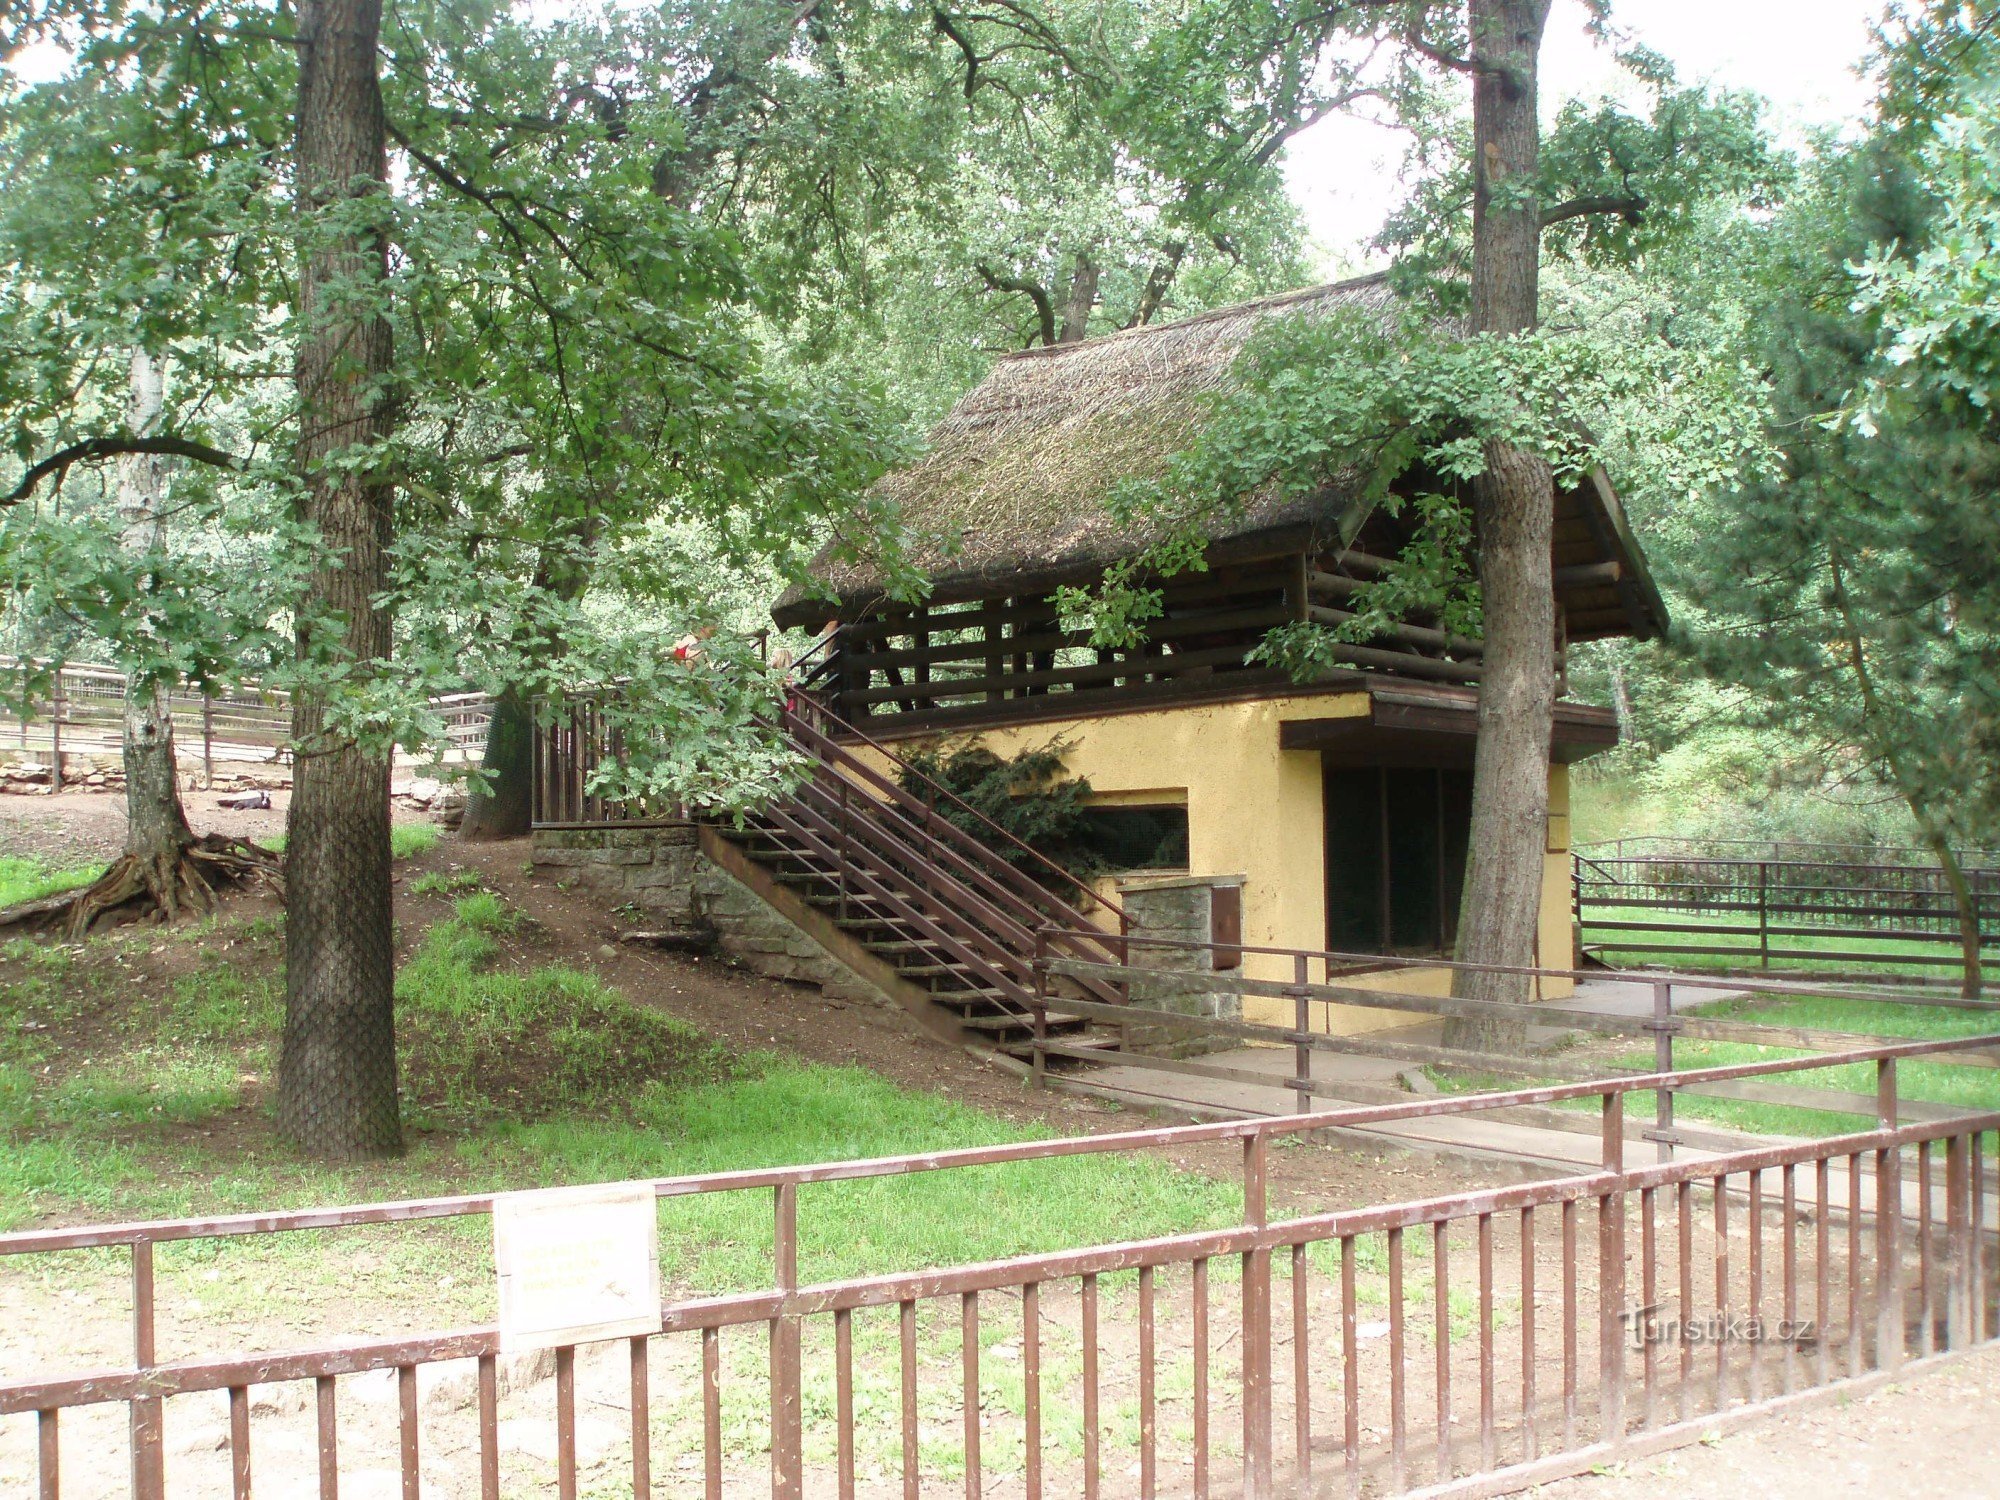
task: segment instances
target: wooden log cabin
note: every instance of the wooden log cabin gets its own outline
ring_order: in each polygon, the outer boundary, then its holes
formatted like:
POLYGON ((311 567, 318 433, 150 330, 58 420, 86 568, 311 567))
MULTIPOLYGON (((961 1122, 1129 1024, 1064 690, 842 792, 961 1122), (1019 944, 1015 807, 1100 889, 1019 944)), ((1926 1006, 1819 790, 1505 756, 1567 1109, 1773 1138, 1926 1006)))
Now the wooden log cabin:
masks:
MULTIPOLYGON (((1340 521, 1353 525, 1351 494, 1243 506, 1208 531, 1207 569, 1162 579, 1164 611, 1135 649, 1102 650, 1064 626, 1049 598, 1060 584, 1091 584, 1151 538, 1114 520, 1106 498, 1120 479, 1157 474, 1168 455, 1186 447, 1246 341, 1263 320, 1385 304, 1391 293, 1377 277, 1264 299, 1158 326, 1009 355, 935 427, 925 456, 880 481, 911 533, 931 590, 918 607, 889 602, 872 567, 825 552, 814 566, 822 594, 793 589, 773 611, 782 627, 838 626, 818 681, 837 713, 891 748, 938 736, 971 738, 1004 755, 1060 740, 1069 772, 1089 779, 1105 846, 1158 872, 1240 881, 1243 938, 1253 944, 1400 955, 1449 953, 1467 847, 1480 646, 1414 620, 1367 644, 1338 646, 1339 665, 1308 684, 1246 658, 1272 627, 1295 620, 1341 623, 1359 586, 1380 574, 1409 538, 1402 522, 1377 509, 1341 544, 1340 521)), ((1658 634, 1666 616, 1608 478, 1600 474, 1558 497, 1553 551, 1560 652, 1574 641, 1658 634)), ((1556 716, 1540 942, 1543 963, 1570 965, 1568 766, 1617 742, 1610 711, 1564 699, 1556 716)), ((1334 1024, 1357 1028, 1408 1021, 1392 1012, 1352 1010, 1334 1024)), ((1388 981, 1436 991, 1445 976, 1430 969, 1388 981)), ((1289 978, 1283 959, 1245 964, 1254 977, 1289 978)))

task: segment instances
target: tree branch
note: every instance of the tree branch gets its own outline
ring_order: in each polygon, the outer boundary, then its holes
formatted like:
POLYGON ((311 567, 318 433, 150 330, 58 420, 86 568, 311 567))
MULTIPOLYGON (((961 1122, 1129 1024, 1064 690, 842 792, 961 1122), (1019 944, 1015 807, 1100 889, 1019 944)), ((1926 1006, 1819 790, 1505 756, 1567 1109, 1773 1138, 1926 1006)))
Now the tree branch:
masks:
POLYGON ((1054 310, 1047 290, 1037 283, 1024 279, 999 275, 984 263, 978 263, 973 268, 990 290, 1019 293, 1028 296, 1035 306, 1043 346, 1052 346, 1058 341, 1054 310))
POLYGON ((1418 25, 1412 24, 1403 37, 1403 43, 1410 50, 1446 69, 1475 76, 1490 70, 1477 63, 1435 46, 1423 40, 1418 25))
POLYGON ((234 471, 242 470, 245 461, 232 454, 197 441, 165 435, 146 437, 100 437, 87 439, 60 450, 31 466, 13 490, 0 498, 0 505, 15 505, 28 498, 42 481, 54 475, 58 480, 76 463, 90 463, 129 454, 153 454, 185 458, 234 471))
POLYGON ((1617 215, 1634 227, 1641 223, 1649 205, 1643 196, 1588 196, 1576 198, 1542 210, 1540 224, 1543 229, 1567 220, 1594 215, 1617 215))

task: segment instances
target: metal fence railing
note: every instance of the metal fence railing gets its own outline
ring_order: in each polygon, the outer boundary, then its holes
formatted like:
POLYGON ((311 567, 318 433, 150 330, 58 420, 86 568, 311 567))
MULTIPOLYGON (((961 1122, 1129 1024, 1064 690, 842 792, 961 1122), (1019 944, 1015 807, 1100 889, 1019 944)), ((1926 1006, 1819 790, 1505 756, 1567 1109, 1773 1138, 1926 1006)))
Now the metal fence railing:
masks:
MULTIPOLYGON (((1754 1066, 1765 1075, 1866 1062, 1877 1070, 1879 1115, 1856 1132, 1642 1166, 1625 1160, 1623 1114, 1628 1094, 1745 1073, 1740 1068, 1604 1078, 1529 1090, 885 1158, 657 1179, 654 1196, 765 1194, 775 1246, 768 1284, 745 1292, 675 1287, 665 1294, 660 1333, 621 1339, 598 1364, 625 1419, 614 1441, 579 1450, 579 1348, 556 1349, 553 1392, 508 1396, 508 1421, 548 1432, 556 1493, 653 1493, 656 1415, 678 1405, 700 1411, 684 1473, 704 1494, 841 1495, 881 1491, 1071 1495, 1403 1493, 1490 1494, 1583 1471, 1632 1452, 1694 1441, 1814 1391, 1851 1395, 1920 1361, 1993 1338, 1996 1284, 1981 1135, 2000 1125, 1992 1111, 1910 1123, 1899 1118, 1895 1078, 1906 1044, 1754 1066), (815 1283, 800 1278, 801 1219, 825 1184, 1098 1154, 1174 1152, 1205 1142, 1241 1147, 1241 1220, 1225 1227, 815 1283), (1595 1101, 1602 1153, 1595 1166, 1545 1180, 1280 1218, 1269 1187, 1273 1145, 1307 1132, 1553 1101, 1595 1101), (729 1368, 763 1415, 723 1422, 724 1356, 729 1368), (999 1321, 1014 1400, 993 1382, 999 1321)), ((195 1358, 159 1358, 155 1249, 165 1245, 493 1214, 496 1195, 0 1234, 0 1261, 88 1251, 129 1254, 134 1355, 122 1368, 38 1371, 0 1384, 0 1416, 26 1420, 27 1461, 48 1500, 65 1494, 64 1467, 85 1455, 69 1424, 107 1406, 125 1413, 135 1497, 213 1475, 229 1493, 337 1493, 343 1464, 395 1465, 407 1496, 441 1482, 491 1500, 524 1487, 503 1453, 498 1329, 485 1325, 245 1354, 223 1328, 195 1358), (462 1432, 444 1432, 418 1409, 419 1371, 449 1360, 476 1366, 476 1399, 462 1432), (273 1445, 252 1393, 275 1382, 310 1382, 316 1444, 273 1445), (201 1392, 227 1396, 228 1432, 220 1445, 172 1440, 174 1402, 201 1392), (353 1381, 392 1371, 397 1400, 357 1410, 353 1381)), ((1995 1034, 1945 1045, 1991 1051, 1995 1034)))
MULTIPOLYGON (((1596 858, 1645 857, 1671 859, 1710 859, 1794 861, 1831 864, 1933 866, 1938 862, 1934 850, 1921 846, 1849 843, 1800 839, 1732 839, 1698 838, 1667 835, 1636 835, 1574 844, 1574 851, 1596 858)), ((1961 864, 1976 866, 2000 866, 2000 850, 1967 847, 1953 851, 1961 864)))
MULTIPOLYGON (((1608 853, 1598 847, 1573 855, 1573 908, 1585 952, 1733 959, 1764 969, 1778 963, 1861 964, 1935 969, 1960 965, 1960 915, 1952 888, 1936 863, 1843 862, 1818 859, 1608 853)), ((1964 867, 1984 945, 2000 945, 2000 864, 1964 867)))

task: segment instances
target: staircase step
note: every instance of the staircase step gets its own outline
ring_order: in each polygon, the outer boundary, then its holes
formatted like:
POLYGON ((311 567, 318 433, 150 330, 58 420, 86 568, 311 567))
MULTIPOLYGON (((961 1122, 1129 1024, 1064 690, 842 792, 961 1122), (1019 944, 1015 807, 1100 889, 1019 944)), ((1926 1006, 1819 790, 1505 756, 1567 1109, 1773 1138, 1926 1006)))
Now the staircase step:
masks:
MULTIPOLYGON (((1020 1015, 997 1015, 968 1019, 959 1023, 966 1029, 999 1038, 1033 1039, 1033 1019, 1020 1015)), ((1065 1018, 1061 1020, 1051 1017, 1048 1023, 1046 1034, 1050 1039, 1060 1038, 1066 1041, 1086 1028, 1086 1023, 1080 1018, 1065 1018)))

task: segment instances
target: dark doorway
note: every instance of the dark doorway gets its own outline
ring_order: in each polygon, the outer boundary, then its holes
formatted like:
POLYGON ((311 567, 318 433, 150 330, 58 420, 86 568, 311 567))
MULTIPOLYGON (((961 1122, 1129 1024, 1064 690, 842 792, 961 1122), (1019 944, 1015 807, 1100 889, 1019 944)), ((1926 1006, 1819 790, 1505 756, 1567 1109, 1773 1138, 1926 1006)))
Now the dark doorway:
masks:
POLYGON ((1325 851, 1328 947, 1336 951, 1401 955, 1445 955, 1454 943, 1469 833, 1472 773, 1465 770, 1377 766, 1327 768, 1324 773, 1325 851))

